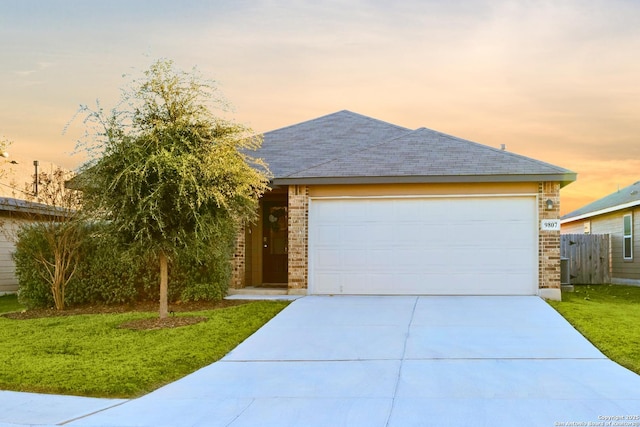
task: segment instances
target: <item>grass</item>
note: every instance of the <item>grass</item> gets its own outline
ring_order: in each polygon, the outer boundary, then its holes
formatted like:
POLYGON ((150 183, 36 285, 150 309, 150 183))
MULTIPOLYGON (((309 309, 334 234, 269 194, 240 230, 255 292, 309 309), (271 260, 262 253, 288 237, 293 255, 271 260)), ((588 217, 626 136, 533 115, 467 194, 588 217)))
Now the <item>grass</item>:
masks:
MULTIPOLYGON (((143 331, 118 328, 122 323, 140 318, 157 316, 157 313, 136 313, 80 315, 23 320, 16 320, 0 317, 0 340, 2 347, 0 354, 0 389, 8 390, 102 397, 133 397, 141 395, 182 377, 221 358, 263 325, 286 306, 287 302, 257 301, 228 308, 177 314, 187 316, 203 316, 209 319, 204 322, 179 328, 143 331)), ((13 297, 0 297, 0 312, 22 310, 13 297)))
POLYGON ((640 287, 617 285, 589 285, 587 286, 575 286, 575 291, 562 293, 562 301, 550 301, 549 303, 580 332, 609 358, 640 375, 640 287))

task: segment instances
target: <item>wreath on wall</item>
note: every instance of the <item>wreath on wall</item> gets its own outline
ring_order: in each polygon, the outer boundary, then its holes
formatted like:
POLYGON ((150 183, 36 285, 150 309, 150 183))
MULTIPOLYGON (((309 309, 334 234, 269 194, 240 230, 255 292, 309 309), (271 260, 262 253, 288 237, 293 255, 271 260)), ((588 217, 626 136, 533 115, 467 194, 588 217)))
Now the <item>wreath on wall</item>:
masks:
POLYGON ((287 216, 287 209, 283 207, 279 208, 275 208, 271 209, 268 218, 267 216, 267 221, 270 228, 275 232, 280 231, 280 219, 287 216))

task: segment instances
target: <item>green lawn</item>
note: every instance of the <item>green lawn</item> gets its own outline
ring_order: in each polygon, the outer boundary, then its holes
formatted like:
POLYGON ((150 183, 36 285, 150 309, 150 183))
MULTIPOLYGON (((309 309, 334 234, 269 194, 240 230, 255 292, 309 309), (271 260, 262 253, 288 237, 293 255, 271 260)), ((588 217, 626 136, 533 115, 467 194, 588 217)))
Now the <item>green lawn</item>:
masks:
MULTIPOLYGON (((205 316, 207 321, 193 325, 170 329, 141 331, 118 328, 126 321, 148 317, 156 317, 157 313, 138 313, 81 315, 24 320, 13 320, 0 316, 0 389, 8 390, 105 397, 132 397, 144 394, 190 373, 219 359, 239 344, 286 306, 286 302, 258 301, 222 309, 176 314, 180 316, 205 316)), ((14 297, 0 297, 0 312, 21 310, 14 297)))
POLYGON ((549 303, 579 331, 608 357, 623 366, 635 372, 640 374, 640 287, 616 285, 591 285, 587 286, 575 286, 575 292, 563 292, 561 301, 550 301, 549 303))

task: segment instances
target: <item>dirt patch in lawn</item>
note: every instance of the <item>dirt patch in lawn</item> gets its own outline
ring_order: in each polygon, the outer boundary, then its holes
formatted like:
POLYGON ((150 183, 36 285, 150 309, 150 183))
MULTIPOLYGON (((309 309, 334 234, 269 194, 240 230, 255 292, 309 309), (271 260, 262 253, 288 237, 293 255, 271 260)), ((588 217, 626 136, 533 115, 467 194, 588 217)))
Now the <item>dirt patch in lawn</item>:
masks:
POLYGON ((170 316, 163 319, 158 318, 140 319, 123 323, 119 327, 123 329, 142 330, 152 330, 182 327, 199 323, 209 320, 205 317, 199 316, 191 316, 187 317, 183 316, 170 316))
MULTIPOLYGON (((213 310, 245 304, 249 302, 244 300, 223 300, 215 302, 184 302, 169 304, 169 316, 164 319, 157 318, 141 319, 124 323, 119 327, 137 330, 149 330, 182 327, 206 321, 207 317, 197 316, 177 316, 178 313, 213 310)), ((145 302, 136 304, 116 305, 89 305, 74 307, 60 311, 53 309, 34 309, 2 314, 3 317, 19 320, 53 317, 93 314, 123 313, 134 312, 158 312, 160 304, 153 302, 145 302)))

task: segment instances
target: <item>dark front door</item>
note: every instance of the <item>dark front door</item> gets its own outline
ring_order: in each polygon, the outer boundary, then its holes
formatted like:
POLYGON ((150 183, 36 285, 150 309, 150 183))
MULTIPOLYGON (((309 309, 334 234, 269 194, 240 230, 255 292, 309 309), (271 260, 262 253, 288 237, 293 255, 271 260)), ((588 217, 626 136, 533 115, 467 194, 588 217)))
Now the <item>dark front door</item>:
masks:
POLYGON ((263 283, 288 283, 287 271, 288 259, 288 223, 287 206, 286 201, 264 201, 263 206, 263 283))

